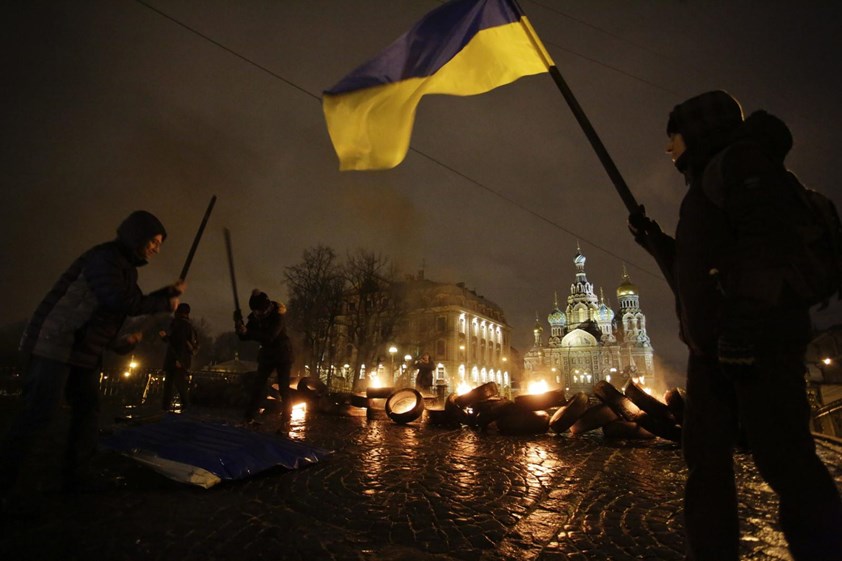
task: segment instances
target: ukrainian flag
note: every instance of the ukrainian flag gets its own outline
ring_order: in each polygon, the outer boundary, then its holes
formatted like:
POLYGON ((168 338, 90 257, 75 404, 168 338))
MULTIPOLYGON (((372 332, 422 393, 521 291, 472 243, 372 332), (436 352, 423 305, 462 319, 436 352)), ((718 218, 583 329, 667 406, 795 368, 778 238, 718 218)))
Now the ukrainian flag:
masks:
POLYGON ((484 93, 525 76, 548 72, 553 63, 525 16, 511 0, 452 0, 431 12, 376 57, 353 71, 332 88, 324 92, 323 107, 329 133, 340 162, 340 170, 365 170, 394 168, 403 160, 408 150, 417 106, 423 96, 429 94, 444 94, 466 96, 484 93))

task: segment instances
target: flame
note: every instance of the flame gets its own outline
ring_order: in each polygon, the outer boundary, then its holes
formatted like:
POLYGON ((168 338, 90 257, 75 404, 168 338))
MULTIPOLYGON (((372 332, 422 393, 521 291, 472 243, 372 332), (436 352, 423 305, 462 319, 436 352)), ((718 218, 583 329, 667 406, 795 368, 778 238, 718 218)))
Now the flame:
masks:
POLYGON ((527 394, 540 394, 549 391, 549 386, 545 380, 535 380, 529 382, 527 388, 527 394))
POLYGON ((457 395, 462 395, 469 392, 472 388, 470 385, 463 381, 458 385, 456 391, 457 395))
POLYGON ((373 388, 379 388, 383 385, 378 375, 375 374, 370 377, 368 387, 373 388))
POLYGON ((291 420, 296 421, 301 421, 305 419, 306 413, 306 402, 302 402, 294 405, 291 410, 291 420))

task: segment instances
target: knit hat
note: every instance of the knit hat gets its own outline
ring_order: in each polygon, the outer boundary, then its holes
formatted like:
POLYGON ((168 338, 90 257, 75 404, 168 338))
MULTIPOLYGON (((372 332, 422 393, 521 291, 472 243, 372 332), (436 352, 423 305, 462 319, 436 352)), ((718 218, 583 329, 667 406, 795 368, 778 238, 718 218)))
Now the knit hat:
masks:
POLYGON ((177 307, 175 311, 176 316, 177 315, 189 315, 191 311, 190 305, 186 303, 180 303, 177 307))
POLYGON ((271 303, 267 295, 263 292, 255 288, 252 293, 249 299, 249 306, 252 311, 257 311, 266 309, 271 303))

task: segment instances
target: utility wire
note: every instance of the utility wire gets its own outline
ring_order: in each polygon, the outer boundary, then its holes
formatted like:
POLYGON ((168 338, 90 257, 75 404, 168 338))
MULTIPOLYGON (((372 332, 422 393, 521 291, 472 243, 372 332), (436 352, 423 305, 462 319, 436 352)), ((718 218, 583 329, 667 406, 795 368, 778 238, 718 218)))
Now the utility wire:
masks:
MULTIPOLYGON (((546 223, 584 242, 610 256, 652 277, 665 282, 662 275, 628 260, 595 242, 568 229, 504 194, 491 188, 428 154, 410 146, 410 150, 469 182, 473 185, 495 196, 546 223)), ((321 97, 309 91, 281 75, 243 55, 170 15, 142 0, 134 0, 139 4, 245 62, 312 98, 321 101, 321 97)), ((585 59, 665 91, 669 91, 645 80, 594 60, 558 45, 553 45, 558 48, 572 53, 585 59)))

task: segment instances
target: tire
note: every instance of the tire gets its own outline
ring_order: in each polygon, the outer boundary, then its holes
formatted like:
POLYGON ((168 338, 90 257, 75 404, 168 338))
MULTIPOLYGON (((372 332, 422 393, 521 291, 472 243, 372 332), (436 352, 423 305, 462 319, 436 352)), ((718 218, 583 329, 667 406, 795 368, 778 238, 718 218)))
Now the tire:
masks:
POLYGON ((370 387, 366 389, 366 393, 367 397, 372 398, 387 398, 395 391, 395 387, 388 387, 372 388, 370 387))
POLYGON ((385 411, 385 406, 387 399, 385 398, 368 398, 368 409, 373 409, 385 411))
POLYGON ((664 400, 679 425, 683 424, 685 404, 685 391, 680 388, 674 388, 667 391, 664 396, 664 400))
POLYGON ((588 396, 583 392, 578 392, 567 401, 564 405, 554 412, 550 419, 549 426, 552 431, 556 433, 562 433, 568 431, 587 409, 588 405, 588 396))
POLYGON ((444 409, 452 420, 457 424, 468 424, 472 422, 471 417, 457 402, 458 395, 452 392, 446 399, 444 409))
POLYGON ((603 433, 606 438, 635 439, 651 439, 656 436, 650 433, 638 424, 631 422, 618 419, 620 418, 608 423, 602 427, 603 433))
POLYGON ((514 402, 520 407, 527 410, 534 411, 545 410, 564 405, 567 401, 562 389, 548 391, 540 394, 535 394, 519 395, 514 398, 514 402))
POLYGON ((369 398, 365 395, 357 393, 352 393, 354 394, 350 394, 348 403, 354 407, 365 408, 369 408, 369 398))
POLYGON ((458 427, 460 424, 456 417, 452 413, 452 412, 445 409, 425 409, 425 416, 426 420, 429 424, 439 426, 458 427))
POLYGON ((491 423, 506 415, 514 412, 520 407, 514 402, 506 398, 493 398, 488 400, 477 403, 473 408, 475 413, 475 425, 481 428, 485 428, 491 423))
POLYGON ((627 421, 636 422, 644 413, 640 408, 611 384, 603 380, 598 382, 594 387, 594 393, 602 402, 606 404, 620 417, 627 421))
POLYGON ((310 392, 319 395, 323 395, 327 393, 327 387, 322 381, 317 378, 311 377, 301 377, 296 386, 295 386, 297 390, 304 392, 310 392))
POLYGON ((423 397, 417 390, 408 388, 395 391, 387 399, 385 405, 385 410, 388 417, 398 424, 405 424, 416 420, 423 414, 425 406, 423 397))
POLYGON ((652 416, 662 418, 672 424, 676 424, 676 420, 666 403, 663 402, 645 392, 642 387, 629 380, 624 387, 624 394, 636 405, 645 412, 652 416))
POLYGON ((677 442, 681 440, 681 432, 674 416, 667 405, 648 394, 638 385, 630 381, 625 385, 625 395, 637 406, 642 410, 644 414, 637 417, 636 422, 648 432, 665 439, 677 442))
POLYGON ((570 428, 571 434, 580 434, 603 427, 608 424, 620 418, 608 404, 600 403, 587 408, 584 412, 574 423, 570 428))
POLYGON ((529 411, 518 408, 498 419, 496 423, 498 430, 501 434, 512 435, 533 435, 546 433, 549 426, 549 415, 543 411, 529 411))
POLYGON ((455 403, 460 407, 464 409, 470 407, 479 402, 484 401, 499 395, 499 388, 496 382, 488 382, 479 386, 464 394, 455 397, 455 403))

